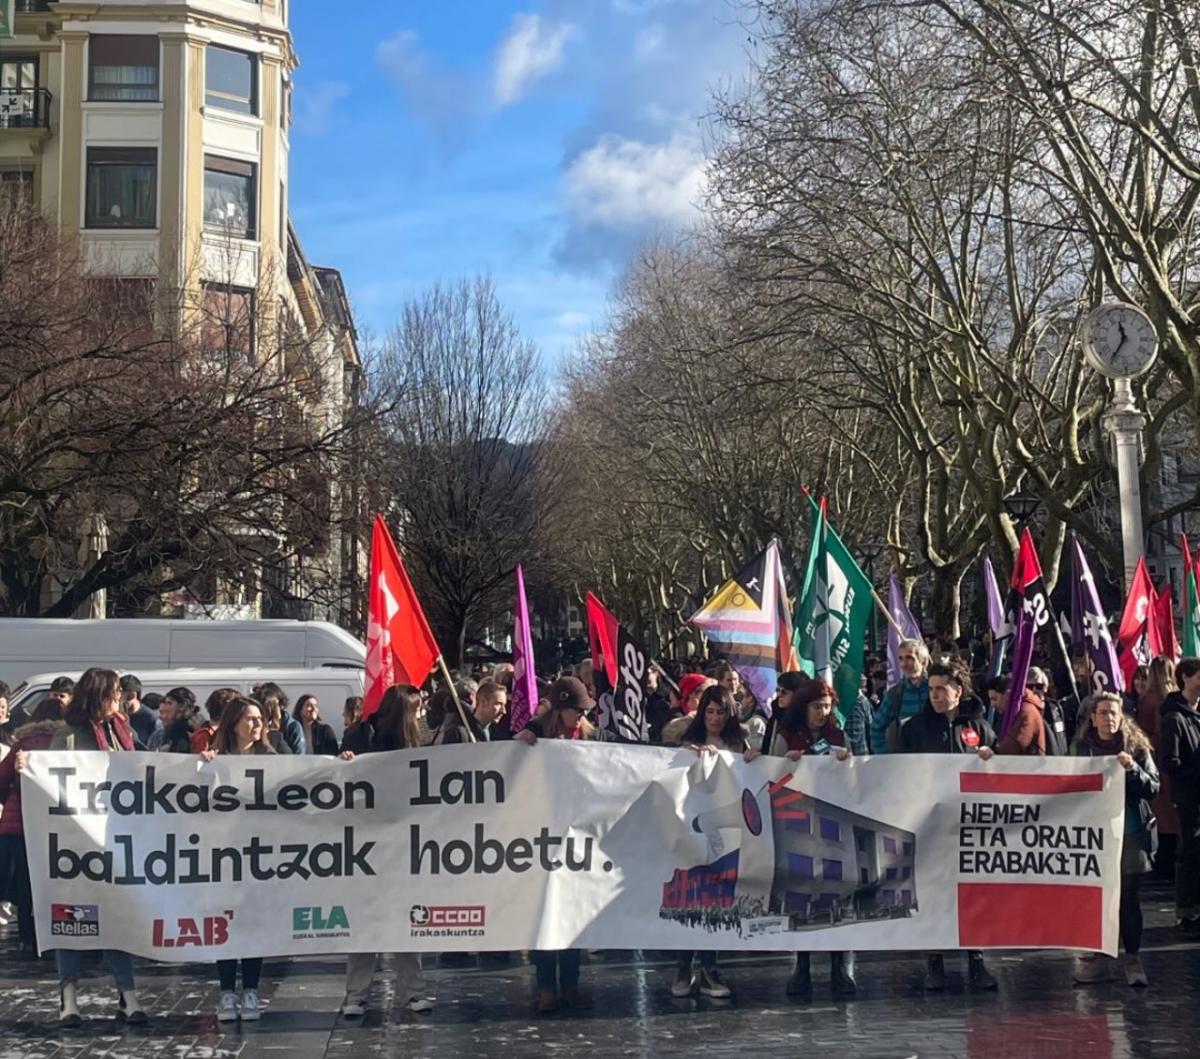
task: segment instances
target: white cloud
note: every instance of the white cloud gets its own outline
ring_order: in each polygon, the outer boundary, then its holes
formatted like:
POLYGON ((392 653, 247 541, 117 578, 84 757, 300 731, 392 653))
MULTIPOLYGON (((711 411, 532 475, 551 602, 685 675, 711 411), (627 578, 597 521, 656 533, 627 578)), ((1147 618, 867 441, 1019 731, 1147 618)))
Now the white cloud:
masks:
POLYGON ((666 33, 662 25, 654 24, 637 31, 634 40, 634 53, 639 60, 645 60, 652 57, 661 50, 666 40, 666 33))
POLYGON ((569 331, 584 328, 591 324, 592 318, 589 314, 575 310, 567 310, 562 312, 556 317, 555 322, 561 329, 569 331))
POLYGON ((518 101, 532 84, 558 70, 563 64, 565 46, 572 33, 572 27, 566 23, 547 23, 538 14, 520 13, 514 17, 508 33, 497 48, 494 67, 493 86, 493 98, 498 106, 503 107, 518 101))
POLYGON ((575 222, 622 228, 652 224, 686 225, 693 219, 705 183, 706 163, 698 142, 678 133, 665 143, 647 143, 612 135, 604 137, 573 159, 565 175, 568 202, 575 222))
POLYGON ((313 135, 320 135, 330 131, 333 114, 337 104, 349 96, 351 91, 350 86, 344 82, 334 81, 323 81, 314 85, 298 87, 294 98, 294 121, 296 129, 301 133, 313 135))

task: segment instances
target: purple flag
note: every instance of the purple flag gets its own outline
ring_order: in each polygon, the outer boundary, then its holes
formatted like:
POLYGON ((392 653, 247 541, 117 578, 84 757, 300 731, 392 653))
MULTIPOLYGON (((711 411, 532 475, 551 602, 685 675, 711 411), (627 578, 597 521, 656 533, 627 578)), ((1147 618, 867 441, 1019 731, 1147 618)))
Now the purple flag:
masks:
MULTIPOLYGON (((889 591, 888 606, 893 618, 903 631, 904 638, 921 639, 921 629, 907 606, 902 589, 894 574, 889 576, 889 591)), ((899 663, 900 633, 889 621, 887 633, 887 679, 889 688, 898 683, 902 676, 899 663)))
POLYGON ((1017 614, 1015 640, 1012 655, 1012 666, 1008 705, 1002 723, 1000 735, 1005 736, 1018 715, 1027 685, 1028 673, 1031 665, 1035 638, 1037 629, 1037 618, 1036 607, 1033 600, 1026 600, 1017 614))
POLYGON ((510 707, 510 729, 513 734, 520 732, 527 724, 535 712, 538 700, 535 668, 530 625, 522 567, 518 564, 516 568, 517 598, 513 640, 513 683, 510 707))
POLYGON ((1124 680, 1106 618, 1100 603, 1093 576, 1078 538, 1071 534, 1073 575, 1071 598, 1071 646, 1075 651, 1086 650, 1092 669, 1090 692, 1124 691, 1124 680))
POLYGON ((990 557, 985 555, 983 561, 983 576, 987 610, 988 624, 993 637, 999 637, 1003 622, 1003 603, 1002 599, 990 557))

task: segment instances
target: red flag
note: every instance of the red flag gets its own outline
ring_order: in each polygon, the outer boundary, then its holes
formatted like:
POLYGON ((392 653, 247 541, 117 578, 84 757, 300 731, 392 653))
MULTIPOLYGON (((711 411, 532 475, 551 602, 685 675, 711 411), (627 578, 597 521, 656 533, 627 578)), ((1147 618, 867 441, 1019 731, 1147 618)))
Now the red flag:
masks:
POLYGON ((1138 562, 1125 606, 1118 633, 1118 658, 1125 681, 1126 688, 1133 689, 1133 674, 1138 665, 1146 664, 1162 650, 1158 627, 1154 619, 1156 599, 1156 594, 1143 557, 1138 562))
POLYGON ((381 515, 377 515, 374 524, 371 550, 365 673, 366 683, 362 716, 366 718, 376 711, 385 691, 395 684, 422 685, 438 659, 440 652, 391 536, 381 515))
POLYGON ((615 617, 593 593, 589 592, 586 601, 589 641, 593 665, 596 670, 603 668, 607 675, 610 686, 615 687, 617 682, 618 661, 617 648, 619 623, 615 617))
POLYGON ((1176 663, 1181 659, 1182 653, 1176 633, 1174 612, 1173 588, 1169 583, 1163 592, 1158 594, 1154 604, 1154 622, 1158 635, 1161 653, 1176 663))

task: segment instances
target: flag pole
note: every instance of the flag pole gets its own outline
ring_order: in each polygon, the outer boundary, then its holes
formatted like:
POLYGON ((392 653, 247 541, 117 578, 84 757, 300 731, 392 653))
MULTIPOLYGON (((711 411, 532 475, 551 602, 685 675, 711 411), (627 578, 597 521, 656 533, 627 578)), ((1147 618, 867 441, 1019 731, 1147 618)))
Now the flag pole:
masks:
POLYGON ((893 627, 902 640, 909 638, 905 632, 891 613, 873 585, 871 586, 871 594, 874 601, 892 627, 893 627))
POLYGON ((478 742, 457 694, 453 680, 444 660, 444 656, 439 653, 437 663, 449 690, 461 721, 471 743, 478 742))

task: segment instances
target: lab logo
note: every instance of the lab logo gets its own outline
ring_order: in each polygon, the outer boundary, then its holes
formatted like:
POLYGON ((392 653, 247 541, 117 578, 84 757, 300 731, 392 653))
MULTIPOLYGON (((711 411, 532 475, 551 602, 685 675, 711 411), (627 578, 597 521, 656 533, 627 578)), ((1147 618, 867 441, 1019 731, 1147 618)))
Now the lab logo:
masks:
POLYGON ((73 937, 95 937, 99 935, 99 925, 98 906, 92 905, 56 904, 51 904, 51 934, 56 936, 73 937))
POLYGON ((152 944, 154 948, 213 947, 224 945, 229 939, 229 926, 233 918, 233 912, 227 909, 222 915, 194 918, 182 917, 174 920, 154 919, 152 927, 152 944))

